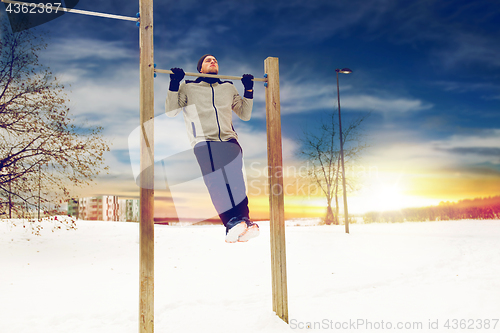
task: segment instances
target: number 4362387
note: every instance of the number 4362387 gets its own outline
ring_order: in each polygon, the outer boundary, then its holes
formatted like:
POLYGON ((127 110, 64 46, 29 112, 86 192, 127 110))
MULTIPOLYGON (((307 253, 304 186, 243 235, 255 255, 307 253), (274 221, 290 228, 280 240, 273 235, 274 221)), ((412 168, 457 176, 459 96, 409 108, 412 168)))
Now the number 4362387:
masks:
POLYGON ((57 13, 60 8, 61 3, 46 3, 48 4, 41 3, 37 4, 33 3, 28 4, 24 3, 25 4, 15 3, 16 4, 9 3, 6 9, 8 13, 20 14, 18 13, 30 14, 57 13))

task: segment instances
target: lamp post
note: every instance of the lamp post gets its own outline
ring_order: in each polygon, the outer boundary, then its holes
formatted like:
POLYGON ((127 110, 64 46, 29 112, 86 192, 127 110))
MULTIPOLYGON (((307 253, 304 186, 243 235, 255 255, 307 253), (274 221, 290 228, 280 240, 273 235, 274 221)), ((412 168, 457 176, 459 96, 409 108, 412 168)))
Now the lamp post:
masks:
POLYGON ((344 212, 345 216, 345 229, 346 233, 349 233, 348 208, 347 203, 346 186, 345 169, 344 162, 343 141, 343 137, 341 121, 340 95, 339 94, 339 73, 349 74, 353 71, 348 68, 344 68, 342 69, 336 69, 337 77, 337 85, 338 107, 339 119, 340 145, 341 161, 342 169, 343 191, 344 212))

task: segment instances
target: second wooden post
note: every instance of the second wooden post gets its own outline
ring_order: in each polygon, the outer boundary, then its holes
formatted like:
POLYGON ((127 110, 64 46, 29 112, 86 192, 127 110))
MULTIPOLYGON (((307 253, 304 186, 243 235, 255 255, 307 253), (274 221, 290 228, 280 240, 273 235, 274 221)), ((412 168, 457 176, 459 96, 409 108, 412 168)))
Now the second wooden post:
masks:
POLYGON ((140 107, 141 141, 140 146, 141 152, 140 167, 140 250, 140 293, 139 316, 139 333, 154 333, 154 327, 154 124, 154 82, 153 31, 153 0, 140 0, 140 107))
POLYGON ((271 251, 272 284, 273 304, 273 309, 280 318, 288 323, 288 302, 287 289, 286 256, 285 226, 284 217, 284 198, 283 175, 281 125, 279 83, 279 58, 269 57, 265 61, 265 71, 268 79, 266 91, 267 146, 268 152, 268 164, 270 197, 269 201, 270 205, 271 251))

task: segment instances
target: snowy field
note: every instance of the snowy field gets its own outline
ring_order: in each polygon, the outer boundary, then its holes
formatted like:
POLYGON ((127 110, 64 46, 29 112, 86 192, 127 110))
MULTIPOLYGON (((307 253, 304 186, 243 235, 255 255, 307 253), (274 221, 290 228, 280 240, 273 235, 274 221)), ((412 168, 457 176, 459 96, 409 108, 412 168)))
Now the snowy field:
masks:
MULTIPOLYGON (((500 221, 483 220, 392 224, 355 224, 350 226, 350 234, 344 234, 344 226, 296 226, 298 221, 292 221, 286 231, 290 325, 286 325, 272 312, 269 233, 269 223, 261 223, 261 236, 247 243, 225 244, 223 226, 155 226, 155 332, 289 332, 307 330, 308 325, 318 331, 484 332, 500 332, 500 221)), ((0 224, 0 333, 7 333, 114 333, 138 333, 138 252, 138 223, 77 221, 77 230, 52 230, 52 222, 45 222, 40 236, 33 236, 19 222, 16 226, 3 220, 0 224)))

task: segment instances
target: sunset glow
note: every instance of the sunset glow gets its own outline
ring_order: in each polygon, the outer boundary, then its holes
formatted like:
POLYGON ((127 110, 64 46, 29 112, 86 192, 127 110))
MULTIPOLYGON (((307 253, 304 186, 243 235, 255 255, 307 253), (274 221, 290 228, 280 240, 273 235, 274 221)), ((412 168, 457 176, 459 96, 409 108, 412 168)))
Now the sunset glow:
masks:
MULTIPOLYGON (((251 1, 232 6, 216 1, 202 11, 192 10, 199 7, 196 1, 159 3, 155 7, 155 63, 161 68, 181 67, 187 72, 195 72, 198 58, 207 52, 216 55, 221 75, 241 75, 248 72, 259 78, 264 76, 264 60, 269 56, 279 58, 281 114, 286 216, 323 216, 326 211, 326 199, 306 178, 304 163, 300 156, 303 132, 317 130, 331 114, 338 120, 336 69, 348 67, 352 74, 338 76, 343 130, 360 117, 368 116, 361 126, 359 140, 350 143, 354 148, 358 144, 368 144, 356 160, 346 162, 347 179, 351 182, 347 199, 350 214, 362 214, 368 211, 389 210, 434 205, 440 202, 500 195, 500 165, 499 154, 500 132, 500 63, 498 59, 498 25, 491 15, 496 9, 492 2, 413 2, 406 4, 385 3, 382 7, 378 1, 367 0, 362 2, 336 1, 295 2, 285 1, 262 2, 251 1), (263 17, 273 17, 262 25, 263 17)), ((102 126, 104 137, 111 143, 111 152, 105 155, 110 174, 101 176, 89 187, 72 189, 72 196, 115 195, 137 199, 139 191, 133 176, 138 164, 138 139, 129 140, 132 133, 140 133, 137 26, 110 20, 92 20, 82 15, 66 15, 41 26, 51 36, 47 49, 40 53, 40 60, 64 85, 72 87, 68 91, 70 113, 79 123, 102 126)), ((254 104, 251 119, 244 122, 235 116, 233 122, 244 157, 251 214, 256 218, 267 218, 269 207, 265 172, 267 165, 267 140, 264 84, 256 83, 254 87, 254 104)), ((174 154, 190 150, 183 117, 165 118, 165 104, 170 77, 160 73, 155 79, 155 161, 159 162, 174 154)), ((176 202, 168 190, 156 190, 156 217, 176 215, 175 204, 184 206, 184 199, 197 198, 199 191, 185 192, 176 202)), ((115 8, 107 2, 89 0, 78 4, 102 12, 116 10, 118 14, 137 13, 136 3, 124 3, 115 8)), ((244 93, 242 83, 235 80, 233 84, 240 94, 244 93)), ((339 209, 343 213, 343 194, 339 188, 339 209)), ((188 206, 189 213, 195 216, 197 207, 188 206)), ((334 125, 336 132, 334 140, 338 143, 338 124, 334 125)))

